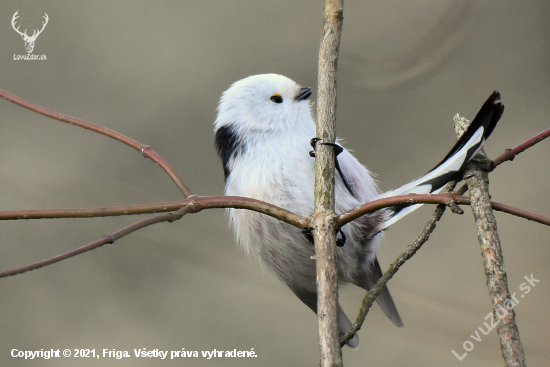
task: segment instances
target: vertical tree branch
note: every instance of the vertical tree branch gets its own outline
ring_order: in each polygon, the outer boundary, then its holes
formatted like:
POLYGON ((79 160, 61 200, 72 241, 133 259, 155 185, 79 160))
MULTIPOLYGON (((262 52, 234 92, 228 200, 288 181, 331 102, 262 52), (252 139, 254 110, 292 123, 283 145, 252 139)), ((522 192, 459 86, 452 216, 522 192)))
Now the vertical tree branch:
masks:
POLYGON ((515 312, 513 308, 514 304, 510 296, 502 251, 495 218, 490 201, 488 173, 494 168, 494 163, 481 151, 474 158, 465 169, 464 173, 470 194, 471 205, 477 227, 484 268, 487 279, 487 285, 493 306, 493 312, 495 316, 495 320, 499 320, 497 331, 501 344, 501 351, 507 367, 515 367, 526 366, 524 351, 520 340, 519 331, 515 322, 515 312))
POLYGON ((317 271, 317 289, 318 295, 317 308, 319 327, 321 366, 342 366, 341 350, 338 340, 338 321, 337 316, 338 294, 336 256, 334 212, 334 181, 335 155, 333 147, 321 143, 333 143, 335 139, 336 97, 336 65, 341 33, 343 5, 343 0, 326 0, 322 28, 322 36, 319 55, 318 84, 318 121, 315 135, 322 140, 316 145, 315 178, 315 210, 313 218, 317 271))

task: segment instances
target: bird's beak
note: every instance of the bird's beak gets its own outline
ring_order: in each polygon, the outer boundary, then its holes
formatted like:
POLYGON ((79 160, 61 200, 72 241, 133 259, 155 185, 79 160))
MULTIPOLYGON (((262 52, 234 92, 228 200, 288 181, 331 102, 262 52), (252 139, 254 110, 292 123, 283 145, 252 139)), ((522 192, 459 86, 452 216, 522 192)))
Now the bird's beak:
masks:
POLYGON ((303 87, 305 88, 301 88, 299 93, 295 98, 296 101, 306 100, 310 97, 312 93, 310 88, 308 87, 303 87))

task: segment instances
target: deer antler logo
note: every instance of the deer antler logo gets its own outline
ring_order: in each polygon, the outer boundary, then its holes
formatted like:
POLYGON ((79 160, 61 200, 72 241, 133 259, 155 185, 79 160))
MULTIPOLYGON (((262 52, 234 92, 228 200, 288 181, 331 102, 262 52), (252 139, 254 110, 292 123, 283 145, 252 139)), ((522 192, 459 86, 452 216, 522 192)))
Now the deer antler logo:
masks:
POLYGON ((12 18, 11 24, 13 28, 16 32, 20 34, 25 43, 26 52, 30 54, 33 51, 36 39, 44 29, 47 24, 49 19, 47 14, 44 15, 45 22, 42 23, 43 25, 41 30, 34 30, 33 35, 29 37, 26 33, 26 28, 24 32, 19 31, 19 27, 16 28, 15 22, 18 17, 18 11, 16 11, 12 18))

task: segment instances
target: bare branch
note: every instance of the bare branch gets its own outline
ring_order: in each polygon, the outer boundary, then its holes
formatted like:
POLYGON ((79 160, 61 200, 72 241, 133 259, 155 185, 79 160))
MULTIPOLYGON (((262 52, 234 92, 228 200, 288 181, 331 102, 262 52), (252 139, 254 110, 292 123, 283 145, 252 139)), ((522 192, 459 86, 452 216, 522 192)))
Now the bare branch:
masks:
POLYGON ((21 98, 0 89, 0 97, 6 100, 45 116, 56 120, 74 125, 106 136, 123 143, 139 151, 145 157, 151 160, 160 166, 170 177, 176 184, 185 197, 190 196, 190 192, 177 174, 168 164, 165 160, 148 146, 144 145, 137 141, 113 130, 72 117, 53 111, 47 109, 27 101, 21 98))
MULTIPOLYGON (((92 208, 79 208, 32 210, 0 211, 0 220, 82 218, 150 214, 175 211, 193 201, 197 211, 214 208, 225 208, 248 209, 268 215, 300 228, 310 226, 309 220, 286 210, 268 203, 254 199, 233 196, 207 197, 193 196, 183 201, 165 202, 148 204, 112 207, 92 208)), ((335 226, 339 228, 351 221, 361 216, 386 207, 409 204, 410 205, 422 203, 427 204, 444 204, 449 205, 470 204, 470 199, 454 193, 432 195, 424 194, 396 196, 372 201, 341 214, 334 218, 335 226)), ((504 204, 491 201, 494 210, 500 211, 550 226, 550 218, 504 204)))
POLYGON ((536 222, 550 226, 550 218, 521 209, 517 208, 504 204, 492 201, 491 200, 491 205, 493 209, 499 211, 504 212, 536 222))
POLYGON ((373 303, 386 284, 406 261, 412 257, 429 238, 430 235, 436 227, 436 222, 439 221, 446 208, 446 205, 440 203, 437 207, 432 217, 416 240, 412 243, 408 245, 407 249, 393 262, 385 273, 367 293, 363 299, 359 313, 353 326, 340 340, 340 345, 343 346, 359 331, 373 303))
POLYGON ((342 365, 341 349, 338 340, 338 318, 337 314, 338 294, 336 255, 335 226, 333 221, 334 211, 334 185, 335 153, 333 147, 321 143, 334 143, 336 136, 335 130, 336 114, 336 67, 342 24, 343 0, 326 0, 323 18, 322 33, 319 55, 318 84, 318 121, 315 135, 322 140, 316 145, 314 210, 313 221, 316 255, 317 277, 317 311, 319 323, 319 334, 321 361, 321 367, 333 366, 337 367, 342 365))
POLYGON ((476 158, 467 166, 465 173, 470 193, 471 204, 478 230, 478 234, 488 287, 495 315, 502 315, 504 310, 504 316, 500 318, 497 328, 501 343, 501 350, 507 366, 525 366, 525 358, 522 344, 520 340, 519 331, 515 322, 515 311, 511 308, 507 308, 511 301, 507 280, 502 251, 495 218, 489 200, 488 181, 488 173, 481 168, 486 159, 485 155, 482 159, 476 158))
POLYGON ((93 216, 112 216, 166 212, 175 212, 160 215, 137 222, 99 240, 58 256, 19 268, 13 269, 8 271, 0 272, 0 278, 18 274, 43 267, 69 258, 112 242, 137 230, 156 223, 178 220, 186 213, 196 213, 205 209, 218 208, 233 208, 253 210, 273 217, 300 228, 311 226, 310 220, 279 207, 257 200, 248 198, 227 196, 219 197, 201 197, 193 196, 184 201, 110 208, 84 209, 62 209, 41 211, 39 210, 0 212, 0 219, 21 219, 56 218, 87 218, 93 216))
POLYGON ((363 215, 388 207, 396 205, 411 205, 423 203, 426 204, 443 204, 447 205, 454 204, 469 204, 469 198, 453 193, 446 193, 444 194, 412 194, 395 196, 374 200, 352 209, 337 216, 335 220, 337 227, 341 227, 347 223, 358 218, 363 215))
POLYGON ((464 173, 470 194, 471 205, 477 227, 478 237, 481 247, 481 252, 487 281, 487 285, 493 306, 493 312, 500 320, 497 329, 501 344, 501 351, 507 367, 517 367, 526 365, 524 352, 515 318, 515 312, 513 308, 508 306, 512 304, 507 279, 507 274, 504 268, 504 260, 496 223, 490 200, 488 172, 494 168, 493 162, 487 158, 482 149, 466 167, 464 173))
POLYGON ((252 210, 278 219, 299 228, 304 228, 310 226, 310 220, 306 218, 274 205, 258 200, 249 198, 234 196, 208 197, 193 196, 183 201, 169 202, 118 207, 95 208, 85 209, 62 209, 40 210, 0 211, 0 220, 33 219, 76 218, 80 218, 148 214, 176 211, 188 206, 193 208, 193 213, 201 211, 205 209, 220 208, 231 208, 252 210))
POLYGON ((83 246, 71 251, 27 266, 6 271, 0 272, 0 278, 2 278, 26 272, 59 262, 61 261, 102 246, 106 244, 111 244, 121 238, 142 228, 161 222, 170 222, 178 220, 186 214, 192 211, 192 206, 187 205, 174 213, 169 213, 158 215, 154 217, 143 220, 128 226, 89 244, 83 246))
MULTIPOLYGON (((508 149, 494 160, 495 167, 507 161, 512 161, 515 157, 529 148, 542 141, 550 136, 550 128, 549 128, 520 144, 512 149, 508 149)), ((465 193, 468 188, 466 184, 463 184, 456 192, 461 195, 465 193)))
MULTIPOLYGON (((409 245, 407 249, 402 253, 384 274, 382 278, 368 291, 363 300, 359 314, 352 328, 340 340, 341 346, 345 345, 357 332, 361 327, 374 301, 386 284, 406 261, 415 254, 418 250, 427 240, 444 212, 446 206, 450 206, 453 212, 458 212, 457 203, 465 204, 471 200, 453 193, 446 194, 430 195, 426 198, 420 198, 410 195, 406 203, 412 206, 419 198, 423 203, 425 199, 441 201, 433 215, 416 241, 409 245)), ((519 339, 519 333, 513 319, 514 315, 512 313, 510 325, 503 334, 507 337, 501 336, 503 353, 508 365, 520 366, 518 360, 524 361, 523 348, 519 339), (516 359, 511 358, 512 353, 516 359)), ((368 203, 344 213, 337 217, 335 221, 340 226, 360 216, 387 206, 386 198, 368 203)), ((550 225, 550 219, 516 208, 506 205, 489 201, 488 191, 486 201, 490 208, 506 212, 545 224, 550 225)), ((461 135, 468 125, 469 121, 456 115, 454 119, 457 135, 461 135)), ((543 139, 543 132, 520 146, 522 149, 509 150, 517 154, 543 139)), ((452 191, 457 182, 452 182, 448 185, 447 192, 452 191)), ((495 232, 490 234, 489 238, 499 237, 496 231, 496 223, 492 217, 495 224, 495 232)), ((508 293, 506 278, 504 272, 504 284, 508 293)), ((486 252, 482 251, 484 257, 486 252)), ((476 205, 472 203, 472 208, 476 205)), ((507 299, 510 300, 509 293, 507 299)), ((469 173, 464 175, 468 177, 469 173)), ((481 230, 481 224, 478 229, 481 230)), ((487 176, 487 172, 483 173, 487 176)))
POLYGON ((506 149, 506 151, 497 157, 494 161, 496 166, 507 161, 513 161, 516 156, 517 155, 550 136, 550 129, 547 129, 532 137, 531 139, 527 140, 516 147, 512 149, 506 149))
POLYGON ((495 166, 497 166, 506 161, 511 161, 518 155, 527 149, 531 147, 550 136, 550 128, 543 131, 532 138, 526 141, 512 149, 507 149, 504 153, 500 155, 494 160, 495 166))
MULTIPOLYGON (((470 205, 470 198, 463 196, 456 193, 447 193, 443 194, 413 194, 390 197, 376 200, 369 202, 339 215, 334 219, 338 229, 343 225, 364 215, 386 207, 390 207, 399 204, 399 205, 430 204, 445 204, 449 206, 453 206, 457 204, 463 204, 470 205)), ((550 226, 550 218, 508 205, 491 201, 492 208, 495 210, 508 213, 526 219, 550 226)), ((1 216, 2 212, 0 212, 0 220, 1 216)))

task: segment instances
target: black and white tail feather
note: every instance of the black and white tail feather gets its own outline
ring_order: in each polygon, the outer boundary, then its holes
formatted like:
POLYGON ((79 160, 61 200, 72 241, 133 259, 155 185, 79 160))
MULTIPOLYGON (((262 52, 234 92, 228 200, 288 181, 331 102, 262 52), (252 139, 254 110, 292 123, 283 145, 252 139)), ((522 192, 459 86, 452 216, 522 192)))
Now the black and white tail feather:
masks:
MULTIPOLYGON (((468 128, 441 162, 423 176, 397 189, 384 193, 379 197, 382 198, 410 194, 420 194, 439 193, 449 181, 456 179, 460 172, 466 165, 477 153, 491 134, 500 118, 505 107, 499 102, 500 96, 500 92, 494 91, 484 104, 468 128)), ((385 229, 423 205, 417 204, 415 205, 399 208, 394 208, 392 212, 382 226, 381 230, 385 229)))
MULTIPOLYGON (((311 138, 315 137, 315 123, 312 119, 308 100, 312 91, 283 76, 274 74, 264 74, 249 77, 234 83, 222 96, 215 125, 215 144, 223 165, 226 184, 225 195, 243 196, 265 201, 307 217, 313 213, 314 159, 309 155, 311 138)), ((453 179, 480 148, 493 130, 503 111, 498 92, 494 92, 485 103, 467 130, 448 155, 433 169, 423 176, 395 190, 380 195, 369 171, 344 148, 338 156, 338 173, 335 178, 335 212, 340 213, 378 198, 413 193, 437 193, 448 181, 453 179)), ((247 210, 229 209, 229 216, 238 241, 249 255, 257 258, 270 269, 313 311, 317 312, 316 265, 313 259, 314 247, 299 229, 270 217, 247 210)), ((380 232, 420 206, 411 206, 381 211, 360 217, 340 228, 346 239, 345 244, 337 249, 339 283, 351 283, 368 290, 381 278, 382 272, 376 254, 381 239, 380 232)), ((384 288, 376 300, 388 318, 398 327, 403 324, 388 288, 384 288)), ((342 336, 352 324, 338 305, 339 330, 342 336)), ((347 343, 353 347, 358 345, 357 335, 347 343)))

